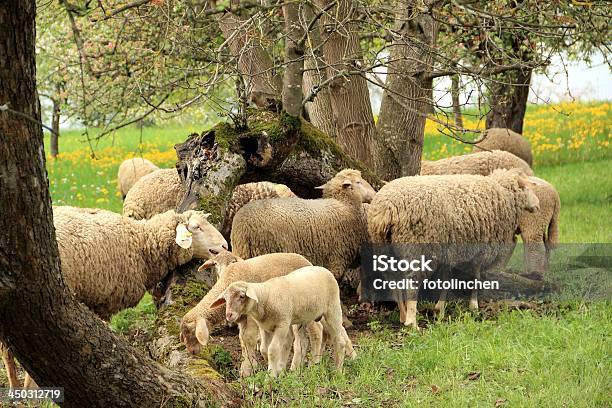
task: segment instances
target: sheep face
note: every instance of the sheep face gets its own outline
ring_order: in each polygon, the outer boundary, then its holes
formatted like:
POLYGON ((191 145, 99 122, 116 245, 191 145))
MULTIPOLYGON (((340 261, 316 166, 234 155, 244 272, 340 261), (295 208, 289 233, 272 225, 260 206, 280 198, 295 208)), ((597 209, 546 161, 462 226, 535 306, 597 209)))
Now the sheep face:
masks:
POLYGON ((187 215, 186 228, 192 235, 192 242, 191 246, 193 250, 193 257, 200 259, 208 259, 228 249, 228 243, 219 231, 207 221, 207 217, 211 214, 204 213, 200 211, 187 211, 185 214, 187 215))
POLYGON ((539 211, 540 207, 539 206, 539 200, 533 189, 536 185, 535 183, 530 181, 526 178, 520 177, 518 181, 520 187, 525 196, 525 205, 524 207, 527 211, 532 212, 539 211))
POLYGON ((217 278, 221 277, 228 266, 232 264, 242 260, 242 259, 236 256, 229 251, 224 250, 218 254, 205 262, 198 268, 198 272, 201 272, 206 269, 213 268, 217 278))
POLYGON ((361 202, 370 203, 373 199, 376 193, 376 192, 368 182, 361 177, 360 171, 351 169, 345 169, 336 174, 334 177, 325 184, 316 188, 323 190, 323 197, 333 197, 340 192, 343 194, 349 193, 350 195, 358 197, 361 202))
POLYGON ((180 330, 180 340, 185 344, 188 351, 193 354, 197 354, 201 351, 201 347, 207 345, 210 336, 207 323, 205 318, 199 317, 195 323, 182 320, 180 330))
POLYGON ((219 297, 219 298, 212 303, 210 307, 213 308, 221 306, 224 304, 226 305, 226 320, 229 322, 236 322, 243 316, 249 313, 255 306, 258 301, 257 295, 255 293, 253 287, 245 282, 235 282, 228 287, 219 297))

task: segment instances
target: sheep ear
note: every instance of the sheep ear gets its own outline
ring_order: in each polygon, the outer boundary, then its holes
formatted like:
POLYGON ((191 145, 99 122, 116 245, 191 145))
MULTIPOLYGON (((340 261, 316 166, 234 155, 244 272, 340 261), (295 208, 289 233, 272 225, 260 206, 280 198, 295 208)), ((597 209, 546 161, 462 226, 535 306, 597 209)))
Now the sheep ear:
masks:
POLYGON ((246 295, 249 298, 255 301, 256 302, 258 302, 258 298, 253 287, 249 286, 247 286, 246 295))
POLYGON ((176 228, 176 234, 175 241, 181 248, 188 249, 191 247, 193 238, 192 239, 192 234, 187 228, 185 224, 179 223, 176 228))
POLYGON ((327 184, 327 183, 320 186, 315 187, 315 189, 325 189, 327 185, 327 184))
POLYGON ((203 213, 202 216, 207 219, 207 218, 211 216, 211 213, 203 213))
POLYGON ((215 300, 210 306, 210 308, 215 308, 221 306, 226 303, 226 301, 224 297, 224 292, 220 297, 215 300))
POLYGON ((198 272, 200 272, 206 269, 208 269, 212 267, 217 264, 215 260, 210 259, 205 262, 198 268, 198 272))
POLYGON ((198 319, 196 324, 195 335, 198 341, 201 345, 206 346, 209 338, 209 331, 205 319, 200 317, 198 319))
POLYGON ((519 177, 518 180, 519 187, 524 190, 525 189, 532 188, 536 187, 536 183, 532 182, 532 181, 525 177, 519 177))
POLYGON ((342 187, 345 188, 346 188, 352 185, 352 182, 349 180, 345 180, 344 182, 343 180, 342 187))

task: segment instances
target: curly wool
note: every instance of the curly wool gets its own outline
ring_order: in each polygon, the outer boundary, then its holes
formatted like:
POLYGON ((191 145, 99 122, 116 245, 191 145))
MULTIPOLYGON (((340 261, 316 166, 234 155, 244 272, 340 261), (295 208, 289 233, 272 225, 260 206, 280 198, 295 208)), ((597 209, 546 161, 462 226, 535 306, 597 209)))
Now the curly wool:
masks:
POLYGON ((136 221, 111 212, 103 210, 68 207, 54 207, 54 222, 64 278, 78 299, 86 305, 102 318, 107 320, 113 314, 123 309, 135 306, 140 300, 146 291, 154 287, 169 271, 191 260, 193 255, 192 249, 184 249, 175 244, 175 230, 178 223, 187 221, 187 216, 169 211, 144 221, 136 221))
POLYGON ((123 214, 137 220, 150 218, 153 216, 175 208, 184 194, 184 188, 176 169, 159 169, 139 179, 129 191, 125 198, 123 206, 123 214))
POLYGON ((490 152, 481 152, 455 156, 435 161, 423 161, 421 165, 421 175, 438 175, 461 174, 470 174, 487 176, 497 169, 508 169, 517 168, 521 170, 528 176, 533 175, 533 171, 525 161, 518 157, 510 153, 499 150, 495 150, 490 152))
POLYGON ((124 198, 135 183, 137 181, 144 176, 160 168, 148 160, 143 158, 134 158, 123 161, 119 167, 118 172, 118 188, 124 198))
POLYGON ((533 163, 533 159, 530 142, 523 136, 509 129, 501 128, 492 128, 487 130, 484 140, 474 146, 474 151, 489 150, 500 150, 509 152, 522 159, 531 167, 533 163))
POLYGON ((221 230, 221 232, 225 237, 229 237, 234 216, 242 207, 252 201, 271 198, 286 197, 298 197, 286 185, 264 181, 258 182, 248 183, 236 186, 233 192, 225 213, 224 220, 221 230))
POLYGON ((347 178, 353 177, 361 179, 359 172, 345 170, 329 181, 323 188, 324 199, 279 198, 260 200, 249 203, 237 212, 234 218, 231 236, 233 250, 239 257, 246 258, 276 252, 292 252, 302 254, 314 264, 326 267, 338 278, 342 277, 352 263, 357 259, 361 244, 367 240, 367 228, 365 216, 362 206, 362 193, 355 186, 343 187, 342 183, 347 178))
MULTIPOLYGON (((505 170, 496 170, 491 176, 469 175, 421 176, 401 178, 391 181, 378 192, 368 211, 368 228, 373 243, 398 243, 413 244, 446 243, 464 244, 475 243, 513 243, 519 220, 519 216, 527 205, 527 199, 518 182, 521 173, 505 170)), ((491 252, 486 258, 477 259, 483 265, 492 264, 500 255, 491 252)), ((467 255, 461 252, 456 258, 463 258, 467 255)), ((466 250, 457 246, 457 250, 466 250)))

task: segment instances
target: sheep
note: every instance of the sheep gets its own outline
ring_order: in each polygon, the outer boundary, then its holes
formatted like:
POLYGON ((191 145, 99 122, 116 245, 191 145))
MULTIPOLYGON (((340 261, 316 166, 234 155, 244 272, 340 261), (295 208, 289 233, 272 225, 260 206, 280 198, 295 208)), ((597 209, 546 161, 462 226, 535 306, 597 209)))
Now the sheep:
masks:
POLYGON ((223 224, 220 230, 224 237, 229 238, 233 219, 236 212, 246 204, 252 201, 261 199, 281 197, 297 197, 287 186, 266 181, 257 182, 242 184, 235 187, 230 200, 226 208, 223 224))
MULTIPOLYGON (((208 215, 198 211, 188 211, 179 215, 171 210, 147 220, 137 221, 106 210, 63 206, 54 206, 53 210, 55 231, 60 255, 62 273, 67 284, 77 298, 101 318, 108 321, 113 314, 123 309, 135 306, 147 290, 151 289, 171 270, 195 258, 206 259, 228 248, 227 243, 218 231, 206 221, 208 215)), ((11 384, 17 384, 12 353, 3 346, 3 359, 11 384)), ((32 385, 31 377, 26 373, 24 384, 26 388, 32 385)))
POLYGON ((273 252, 293 252, 302 254, 314 264, 323 266, 331 270, 337 279, 341 279, 349 267, 358 257, 361 244, 367 241, 367 229, 365 215, 362 205, 365 187, 359 171, 347 169, 340 172, 324 185, 320 187, 323 191, 323 199, 277 198, 253 201, 240 209, 235 215, 231 233, 231 240, 234 253, 243 258, 247 258, 273 252))
POLYGON ((480 142, 474 145, 474 151, 489 150, 500 150, 509 152, 524 160, 531 167, 533 163, 533 159, 530 142, 526 138, 510 129, 502 128, 492 128, 487 130, 484 139, 480 142))
POLYGON ((521 170, 528 176, 532 176, 533 172, 527 163, 518 157, 510 153, 499 150, 495 150, 490 152, 480 152, 463 155, 455 156, 435 161, 423 161, 421 165, 421 175, 471 174, 487 176, 497 169, 508 169, 517 168, 521 170))
MULTIPOLYGON (((210 331, 224 321, 224 316, 221 310, 213 310, 209 306, 231 283, 238 281, 261 282, 271 278, 282 276, 302 267, 312 265, 309 261, 301 255, 290 253, 272 253, 245 260, 240 259, 227 250, 201 265, 200 270, 211 267, 217 268, 218 280, 198 304, 183 316, 181 323, 180 338, 190 352, 196 354, 200 352, 201 347, 208 344, 210 331)), ((256 349, 258 328, 245 318, 243 321, 238 322, 243 359, 240 370, 241 376, 249 376, 255 367, 256 360, 254 354, 256 349)))
POLYGON ((123 214, 137 220, 148 219, 155 215, 170 210, 175 209, 185 192, 182 182, 176 169, 159 169, 139 179, 128 192, 124 200, 123 209, 123 214))
POLYGON ((142 177, 160 168, 148 160, 143 158, 133 158, 123 161, 120 165, 118 171, 118 188, 121 193, 123 200, 134 184, 138 180, 142 177))
MULTIPOLYGON (((487 270, 496 266, 500 257, 505 256, 508 246, 514 242, 514 236, 519 224, 519 219, 523 210, 536 211, 540 202, 531 189, 532 184, 520 170, 505 170, 497 169, 490 176, 469 175, 420 176, 399 178, 390 182, 379 191, 368 209, 368 227, 372 242, 376 244, 409 244, 399 249, 408 253, 412 251, 428 251, 426 247, 410 244, 446 244, 443 248, 432 246, 430 250, 443 249, 446 253, 439 251, 436 268, 447 274, 451 266, 464 263, 475 278, 479 279, 481 269, 487 270)), ((417 328, 416 311, 417 288, 403 292, 394 291, 393 295, 400 308, 400 321, 406 325, 417 328)), ((478 308, 477 291, 472 291, 470 309, 478 308)), ((443 311, 445 301, 442 296, 436 307, 443 311)), ((422 282, 422 276, 417 276, 417 281, 422 282)), ((427 258, 435 258, 429 253, 427 258)), ((407 255, 402 258, 411 259, 407 255)))
POLYGON ((171 210, 147 220, 137 221, 106 210, 65 207, 54 207, 54 222, 64 278, 78 299, 106 321, 117 311, 136 305, 147 290, 152 289, 171 270, 195 258, 206 259, 227 248, 227 243, 220 233, 206 220, 208 215, 198 211, 189 211, 179 214, 171 210))
POLYGON ((268 369, 275 378, 286 366, 291 343, 289 335, 293 325, 298 325, 298 338, 303 339, 305 325, 320 320, 325 330, 329 335, 334 346, 334 362, 337 370, 342 370, 345 353, 354 359, 356 354, 342 324, 342 309, 338 284, 333 274, 327 269, 317 266, 306 266, 288 274, 259 283, 240 281, 233 283, 209 306, 214 309, 226 303, 226 318, 229 322, 238 321, 245 316, 254 319, 262 335, 262 348, 267 352, 268 369))

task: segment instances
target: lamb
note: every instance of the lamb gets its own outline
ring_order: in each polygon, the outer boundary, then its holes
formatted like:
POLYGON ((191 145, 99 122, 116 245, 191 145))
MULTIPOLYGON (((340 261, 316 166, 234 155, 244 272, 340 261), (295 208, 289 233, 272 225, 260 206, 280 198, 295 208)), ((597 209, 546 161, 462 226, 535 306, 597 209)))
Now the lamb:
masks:
POLYGON ((198 211, 189 211, 179 214, 171 210, 147 220, 138 221, 105 210, 68 207, 54 207, 54 222, 64 278, 78 299, 103 319, 108 320, 114 313, 137 304, 147 290, 152 289, 171 270, 195 258, 206 259, 228 248, 227 243, 221 235, 206 219, 208 215, 198 211))
POLYGON ((123 161, 119 167, 118 174, 118 188, 122 195, 122 199, 125 199, 125 197, 136 181, 142 177, 159 169, 157 166, 148 160, 143 158, 134 158, 123 161))
MULTIPOLYGON (((179 215, 172 210, 156 216, 149 220, 137 221, 106 210, 55 206, 53 210, 55 227, 60 256, 62 273, 67 284, 74 293, 76 298, 105 320, 109 320, 113 313, 136 305, 147 290, 152 289, 171 270, 195 258, 206 259, 228 248, 227 243, 218 231, 206 221, 208 215, 198 211, 188 211, 179 215)), ((3 357, 10 381, 17 384, 12 355, 8 349, 3 349, 3 357)), ((30 384, 31 378, 27 374, 24 383, 27 388, 30 384)))
POLYGON ((474 146, 474 151, 489 150, 500 150, 509 152, 524 160, 529 166, 532 166, 533 160, 530 142, 526 138, 510 129, 500 128, 491 128, 486 131, 485 138, 474 146))
POLYGON ((278 198, 254 201, 241 208, 235 215, 231 233, 231 240, 234 253, 243 258, 247 258, 273 252, 293 252, 302 254, 314 264, 324 266, 333 272, 337 279, 341 279, 349 267, 358 257, 361 244, 367 241, 367 229, 365 213, 362 207, 365 187, 359 171, 349 169, 343 170, 321 187, 323 191, 323 199, 278 198))
MULTIPOLYGON (((444 276, 454 266, 462 264, 478 279, 481 269, 487 270, 497 265, 499 259, 505 256, 508 246, 513 244, 515 232, 519 226, 519 220, 523 210, 536 211, 540 202, 531 189, 532 184, 520 170, 496 170, 490 176, 470 175, 453 175, 404 177, 391 181, 378 192, 368 211, 368 229, 373 243, 422 244, 452 244, 444 246, 445 254, 438 250, 434 268, 443 271, 444 276)), ((417 328, 416 311, 418 288, 404 291, 394 291, 393 295, 400 308, 400 319, 405 325, 417 328)), ((407 253, 411 251, 427 251, 427 248, 408 245, 401 249, 407 253)), ((477 291, 473 291, 469 306, 473 309, 478 307, 477 291)), ((444 310, 444 301, 442 297, 436 308, 444 310)), ((443 249, 434 245, 431 250, 443 249)), ((408 259, 416 254, 401 257, 408 259)), ((424 276, 417 276, 420 283, 424 276)), ((434 257, 428 253, 428 259, 434 257)))
MULTIPOLYGON (((282 276, 302 267, 312 265, 309 261, 301 255, 290 253, 272 253, 245 260, 240 259, 228 251, 224 251, 204 264, 199 268, 217 267, 218 280, 198 304, 182 317, 180 337, 190 352, 196 354, 200 352, 201 346, 208 344, 210 331, 224 321, 224 316, 221 309, 214 310, 209 307, 227 288, 231 284, 237 281, 262 282, 271 278, 282 276)), ((238 322, 243 359, 241 364, 240 373, 242 377, 250 375, 255 367, 256 360, 255 355, 258 331, 257 326, 245 319, 238 322)))
POLYGON ((232 283, 209 307, 214 308, 226 304, 226 319, 230 322, 238 321, 245 316, 254 320, 262 333, 262 349, 267 352, 268 369, 276 378, 286 365, 291 344, 289 335, 293 325, 298 325, 298 336, 301 341, 305 336, 304 327, 311 322, 321 321, 325 331, 329 334, 334 347, 334 360, 336 369, 342 370, 345 353, 354 358, 356 354, 342 324, 342 309, 338 284, 333 274, 325 268, 316 266, 306 266, 283 276, 273 278, 261 283, 252 283, 241 281, 232 283))
POLYGON ((148 219, 154 216, 175 208, 183 196, 185 191, 176 169, 159 169, 139 179, 128 192, 125 198, 123 206, 123 214, 137 220, 148 219))
POLYGON ((288 187, 282 184, 277 184, 265 181, 257 182, 243 184, 236 186, 232 194, 229 204, 227 205, 223 224, 220 230, 223 235, 227 238, 229 237, 233 219, 237 211, 246 204, 252 201, 269 198, 284 197, 298 197, 288 187))
POLYGON ((480 152, 463 155, 455 156, 435 161, 423 161, 421 165, 421 175, 471 174, 487 176, 497 169, 508 169, 517 168, 521 170, 528 176, 533 175, 533 171, 525 161, 510 153, 499 150, 495 150, 490 152, 480 152))

